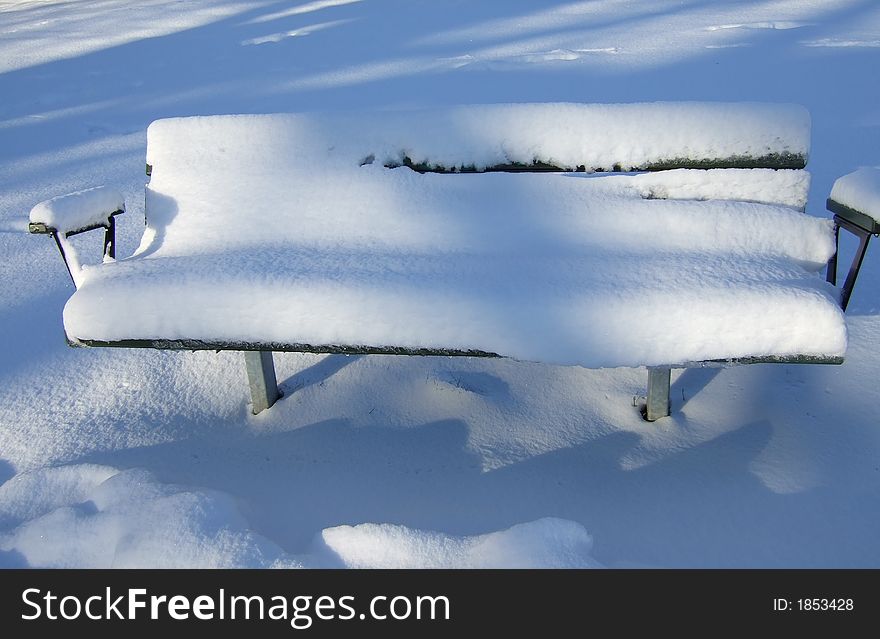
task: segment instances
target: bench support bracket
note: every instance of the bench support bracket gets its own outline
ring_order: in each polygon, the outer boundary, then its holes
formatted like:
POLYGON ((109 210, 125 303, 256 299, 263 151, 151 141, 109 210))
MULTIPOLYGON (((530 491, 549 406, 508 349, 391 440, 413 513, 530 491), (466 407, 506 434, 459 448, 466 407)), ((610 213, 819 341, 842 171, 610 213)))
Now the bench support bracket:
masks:
POLYGON ((841 228, 853 234, 859 241, 859 245, 854 255, 850 268, 840 292, 840 306, 845 312, 857 279, 871 236, 880 234, 880 223, 860 212, 839 203, 829 198, 827 204, 828 210, 834 213, 835 233, 835 252, 828 263, 826 280, 833 285, 837 284, 839 233, 841 228))
POLYGON ((75 256, 68 256, 62 238, 66 239, 76 235, 100 228, 104 228, 103 255, 104 259, 115 259, 116 253, 116 242, 115 235, 116 228, 115 217, 125 211, 121 209, 109 214, 106 221, 71 231, 60 231, 43 223, 29 223, 28 229, 31 234, 44 234, 51 235, 64 262, 74 286, 77 284, 74 268, 78 269, 79 259, 75 256), (71 257, 77 266, 73 267, 71 263, 71 257))
POLYGON ((652 422, 662 417, 670 416, 670 387, 671 369, 668 367, 648 367, 648 384, 645 419, 652 422))
POLYGON ((276 402, 280 395, 277 383, 272 351, 244 351, 246 370, 251 394, 253 414, 257 414, 264 410, 269 408, 276 402))

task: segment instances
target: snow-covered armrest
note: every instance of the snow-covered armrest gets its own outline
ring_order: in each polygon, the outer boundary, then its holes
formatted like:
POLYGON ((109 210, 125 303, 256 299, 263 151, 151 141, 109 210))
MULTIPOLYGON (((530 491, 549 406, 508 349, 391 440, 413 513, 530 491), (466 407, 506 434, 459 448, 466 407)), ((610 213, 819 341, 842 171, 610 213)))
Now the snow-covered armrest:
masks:
POLYGON ((828 203, 828 208, 837 215, 859 226, 874 235, 880 234, 880 168, 872 167, 864 167, 836 180, 833 186, 828 203))
POLYGON ((34 233, 49 233, 53 230, 69 236, 81 232, 101 227, 107 227, 112 217, 124 211, 124 200, 121 194, 115 190, 101 186, 56 197, 39 203, 31 209, 29 217, 29 232, 34 233))
MULTIPOLYGON (((837 229, 842 228, 855 235, 859 240, 859 246, 855 253, 845 281, 841 288, 840 297, 841 306, 845 311, 850 298, 872 235, 880 235, 880 168, 872 167, 863 167, 836 180, 827 203, 827 209, 834 214, 834 221, 837 229)), ((832 285, 837 283, 838 256, 836 251, 828 264, 827 279, 832 285)))
POLYGON ((51 235, 55 241, 74 284, 78 286, 80 281, 81 264, 77 252, 67 239, 71 236, 99 228, 105 228, 104 249, 104 259, 115 259, 115 216, 124 212, 124 199, 118 191, 101 186, 60 196, 39 203, 30 210, 28 228, 30 233, 51 235))

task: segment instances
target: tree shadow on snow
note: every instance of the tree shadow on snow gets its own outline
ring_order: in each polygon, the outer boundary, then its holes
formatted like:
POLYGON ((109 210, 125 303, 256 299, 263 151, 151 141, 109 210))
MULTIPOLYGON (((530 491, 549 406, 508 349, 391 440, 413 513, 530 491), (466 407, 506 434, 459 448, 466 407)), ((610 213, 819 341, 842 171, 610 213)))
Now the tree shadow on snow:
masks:
POLYGON ((94 454, 82 460, 119 467, 147 467, 163 482, 207 487, 233 495, 251 526, 290 553, 303 552, 322 529, 345 524, 392 523, 457 535, 481 534, 544 517, 558 517, 582 523, 595 540, 594 558, 609 566, 738 567, 880 565, 871 518, 852 518, 853 503, 878 502, 868 488, 843 501, 835 497, 834 487, 820 487, 791 494, 774 493, 754 472, 753 465, 774 434, 771 423, 759 420, 697 445, 631 469, 621 462, 641 439, 636 433, 618 431, 577 445, 528 457, 491 470, 483 469, 482 456, 468 445, 469 426, 461 420, 444 420, 407 428, 355 427, 346 420, 330 420, 286 432, 260 436, 246 435, 183 441, 144 448, 94 454), (843 536, 852 540, 848 547, 838 543, 843 536))

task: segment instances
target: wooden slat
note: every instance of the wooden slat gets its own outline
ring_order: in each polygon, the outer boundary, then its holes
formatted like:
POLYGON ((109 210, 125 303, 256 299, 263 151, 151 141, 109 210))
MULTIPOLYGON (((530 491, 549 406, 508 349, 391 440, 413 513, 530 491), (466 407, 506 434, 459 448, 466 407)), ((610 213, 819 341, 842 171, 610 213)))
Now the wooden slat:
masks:
POLYGON ((401 164, 388 163, 385 168, 398 168, 404 166, 420 173, 469 173, 502 172, 626 172, 659 171, 675 169, 743 169, 756 168, 779 169, 804 169, 808 158, 801 154, 774 154, 759 157, 745 156, 734 156, 723 158, 673 158, 630 168, 624 171, 618 163, 608 166, 562 166, 536 159, 531 163, 507 163, 478 168, 474 165, 448 167, 438 164, 416 163, 405 155, 401 164))
POLYGON ((831 212, 874 235, 880 234, 880 224, 870 216, 862 212, 840 203, 828 197, 826 204, 826 208, 831 212))
MULTIPOLYGON (((212 350, 297 352, 324 354, 367 355, 389 355, 504 358, 504 355, 477 349, 468 350, 439 348, 411 348, 391 346, 347 345, 312 345, 297 343, 258 342, 182 339, 169 340, 161 339, 129 339, 114 341, 88 340, 77 340, 68 338, 70 346, 84 347, 150 348, 164 350, 212 350)), ((821 364, 838 365, 843 363, 843 357, 836 356, 808 355, 799 354, 788 356, 761 356, 721 359, 670 364, 670 368, 720 367, 763 363, 786 364, 821 364)))

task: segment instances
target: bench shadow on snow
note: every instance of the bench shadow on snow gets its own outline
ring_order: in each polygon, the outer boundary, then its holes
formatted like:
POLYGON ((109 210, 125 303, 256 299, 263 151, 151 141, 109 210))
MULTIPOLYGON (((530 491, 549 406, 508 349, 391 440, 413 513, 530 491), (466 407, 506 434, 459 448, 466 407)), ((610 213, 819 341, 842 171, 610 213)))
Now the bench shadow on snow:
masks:
POLYGON ((333 375, 362 357, 358 355, 331 355, 322 358, 316 363, 279 382, 279 387, 283 397, 288 397, 293 393, 315 384, 321 385, 333 375))
POLYGON ((685 369, 675 380, 671 385, 670 390, 670 400, 675 410, 679 410, 710 384, 718 375, 724 369, 720 368, 693 368, 685 369))

